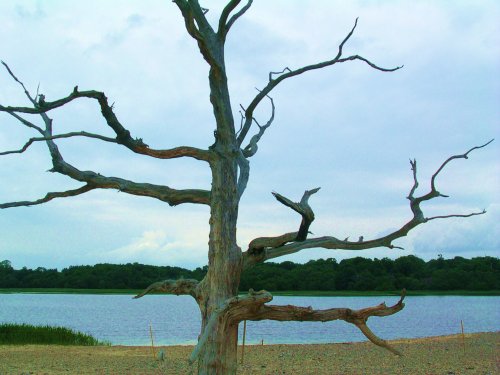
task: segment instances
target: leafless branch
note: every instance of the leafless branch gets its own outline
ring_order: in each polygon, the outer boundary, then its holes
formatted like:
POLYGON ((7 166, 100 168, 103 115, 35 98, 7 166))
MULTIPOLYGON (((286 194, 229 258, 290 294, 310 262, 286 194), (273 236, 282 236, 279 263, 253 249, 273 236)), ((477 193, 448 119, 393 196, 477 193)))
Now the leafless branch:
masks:
POLYGON ((494 141, 494 139, 491 139, 491 140, 484 144, 479 146, 474 147, 470 149, 465 153, 460 155, 456 155, 452 156, 445 161, 438 169, 434 174, 431 179, 431 189, 435 191, 435 180, 437 176, 444 168, 449 162, 455 159, 461 159, 459 158, 468 159, 468 154, 477 149, 483 148, 485 147, 494 141))
MULTIPOLYGON (((348 241, 348 238, 341 240, 332 236, 326 236, 315 238, 311 238, 300 241, 293 239, 293 233, 289 233, 282 236, 274 237, 264 237, 258 238, 250 242, 248 250, 244 254, 244 263, 245 267, 249 267, 257 263, 282 256, 292 254, 305 249, 312 248, 320 248, 342 250, 362 250, 380 247, 386 247, 390 249, 403 249, 393 244, 394 241, 405 236, 413 229, 419 225, 435 219, 458 218, 464 218, 485 214, 486 210, 465 214, 455 214, 430 217, 425 217, 421 207, 421 203, 435 198, 445 196, 436 189, 435 182, 435 178, 451 160, 462 158, 467 158, 470 152, 484 147, 493 141, 489 141, 488 143, 478 146, 472 148, 464 154, 452 156, 445 161, 433 175, 431 182, 431 189, 428 193, 421 196, 415 197, 415 192, 419 185, 417 177, 417 164, 415 160, 410 160, 414 183, 407 198, 410 202, 410 208, 413 215, 412 219, 398 229, 385 236, 370 240, 364 240, 363 236, 356 242, 348 241)), ((300 213, 298 209, 298 205, 283 197, 277 198, 280 202, 300 213)))
POLYGON ((194 15, 193 15, 191 7, 189 5, 188 1, 184 0, 172 0, 177 5, 180 10, 185 22, 186 29, 191 36, 199 42, 203 42, 202 37, 195 23, 194 15))
MULTIPOLYGON (((206 190, 194 189, 187 189, 181 190, 173 189, 167 186, 144 183, 139 183, 124 179, 115 177, 107 177, 91 171, 81 171, 66 162, 61 158, 54 160, 54 168, 50 171, 60 173, 79 181, 85 182, 101 189, 115 189, 132 195, 152 197, 165 202, 172 206, 184 203, 210 204, 210 192, 206 190)), ((53 151, 53 159, 58 157, 56 155, 57 150, 53 151)))
POLYGON ((354 325, 372 342, 377 345, 389 350, 395 354, 402 355, 399 351, 386 342, 375 335, 368 327, 366 323, 371 316, 389 316, 401 311, 404 307, 405 290, 402 291, 400 299, 395 305, 387 307, 385 303, 357 310, 346 308, 334 308, 322 310, 315 310, 310 307, 267 305, 273 298, 269 292, 263 290, 256 292, 251 289, 247 295, 230 298, 213 311, 207 325, 189 359, 191 363, 195 361, 206 343, 215 325, 225 325, 236 324, 244 320, 258 321, 263 320, 290 321, 314 321, 323 322, 337 320, 343 320, 354 325))
POLYGON ((204 161, 210 161, 211 155, 209 151, 192 147, 184 146, 163 150, 158 150, 152 149, 140 139, 133 139, 130 133, 120 122, 113 111, 113 107, 108 104, 108 100, 103 92, 95 91, 79 91, 76 85, 73 90, 67 97, 53 101, 44 101, 42 106, 34 100, 24 85, 12 72, 6 63, 2 62, 10 74, 23 88, 27 96, 34 105, 33 107, 18 107, 4 106, 0 105, 0 112, 6 112, 13 116, 27 126, 34 128, 44 135, 45 133, 42 129, 22 118, 16 113, 39 114, 45 114, 51 110, 58 108, 78 98, 87 98, 96 100, 100 106, 101 112, 107 124, 116 134, 116 143, 123 145, 129 149, 136 153, 150 156, 161 159, 168 159, 182 157, 190 157, 204 161))
POLYGON ((270 126, 273 123, 275 114, 275 107, 273 99, 268 95, 272 107, 271 111, 271 115, 269 119, 266 124, 262 126, 254 119, 253 120, 257 125, 260 131, 252 137, 249 143, 243 150, 244 156, 248 158, 254 156, 258 149, 258 143, 265 132, 270 126))
MULTIPOLYGON (((210 205, 210 192, 206 190, 194 189, 185 189, 181 190, 173 189, 167 186, 144 183, 139 183, 124 179, 115 177, 107 177, 91 171, 81 171, 59 158, 54 161, 54 167, 50 172, 57 172, 65 175, 75 180, 87 183, 86 187, 71 192, 81 193, 93 189, 114 189, 131 195, 152 197, 165 202, 172 206, 178 205, 184 203, 205 204, 210 205)), ((56 197, 72 196, 78 194, 49 193, 50 199, 45 198, 35 202, 43 203, 56 197)), ((2 208, 31 205, 34 204, 29 202, 16 202, 16 204, 10 204, 2 208)), ((57 153, 57 149, 52 151, 53 155, 57 153)))
POLYGON ((191 295, 196 299, 198 295, 198 286, 199 282, 194 279, 180 279, 178 280, 166 280, 154 283, 147 287, 144 291, 133 297, 135 299, 140 298, 149 293, 160 293, 180 295, 191 295))
POLYGON ((7 110, 3 110, 6 108, 1 105, 0 106, 0 112, 5 112, 12 116, 24 125, 30 128, 37 130, 39 133, 44 134, 44 131, 38 126, 20 116, 14 112, 9 111, 7 110))
POLYGON ((279 75, 284 73, 285 71, 292 72, 290 68, 289 67, 285 67, 282 71, 276 72, 270 72, 269 75, 269 82, 273 80, 273 75, 279 75))
POLYGON ((224 72, 224 67, 217 50, 215 40, 217 36, 206 18, 202 7, 199 5, 198 0, 173 0, 180 10, 185 22, 185 27, 188 32, 197 42, 200 51, 202 55, 212 68, 216 69, 220 72, 224 72))
POLYGON ((249 178, 250 170, 250 165, 247 159, 244 155, 242 151, 240 150, 237 160, 239 170, 238 185, 237 183, 238 188, 238 192, 240 199, 246 189, 249 178))
MULTIPOLYGON (((33 98, 32 98, 30 94, 24 85, 14 74, 8 65, 3 61, 1 61, 1 62, 7 70, 11 77, 17 82, 21 85, 25 93, 28 98, 32 103, 32 104, 36 104, 36 100, 33 98)), ((38 94, 38 89, 37 91, 37 96, 38 94)))
POLYGON ((351 30, 341 43, 339 46, 338 51, 338 53, 336 57, 337 59, 341 57, 342 55, 342 51, 345 44, 350 38, 353 34, 357 26, 358 20, 359 18, 357 17, 354 24, 352 29, 351 30))
POLYGON ((482 210, 484 211, 467 214, 457 214, 445 215, 430 217, 426 218, 426 220, 427 222, 435 219, 439 219, 456 218, 466 218, 474 216, 481 215, 486 213, 486 210, 482 210))
POLYGON ((208 11, 208 9, 201 7, 198 0, 188 0, 188 5, 192 13, 191 13, 199 29, 203 34, 210 30, 210 34, 213 35, 214 31, 205 16, 208 11))
POLYGON ((249 243, 248 249, 244 254, 244 265, 246 268, 256 263, 265 261, 269 253, 270 249, 279 248, 290 242, 301 242, 306 240, 309 230, 310 225, 315 219, 313 211, 309 205, 308 201, 311 195, 319 191, 320 188, 316 188, 308 191, 305 191, 300 202, 296 203, 285 197, 275 192, 272 193, 278 201, 301 215, 302 220, 298 231, 284 234, 280 236, 270 237, 260 237, 253 240, 249 243))
POLYGON ((219 19, 218 28, 218 34, 223 37, 226 35, 228 30, 227 25, 227 21, 230 14, 236 7, 240 4, 241 0, 232 0, 228 2, 228 3, 224 8, 219 19))
POLYGON ((229 19, 225 28, 225 34, 227 34, 227 33, 232 26, 251 6, 253 2, 253 0, 247 0, 247 4, 244 6, 236 13, 229 19))
MULTIPOLYGON (((92 189, 115 189, 132 195, 152 197, 168 203, 173 206, 184 203, 210 204, 210 191, 195 189, 176 190, 166 186, 135 182, 115 177, 106 177, 92 171, 81 171, 64 160, 54 140, 58 138, 67 138, 73 136, 85 136, 123 144, 137 152, 141 150, 147 155, 151 150, 140 140, 132 140, 129 131, 124 128, 118 120, 110 107, 104 94, 96 91, 90 91, 80 92, 76 86, 72 93, 67 97, 54 102, 43 102, 42 106, 40 101, 36 103, 22 82, 17 78, 6 64, 2 62, 15 81, 21 84, 27 97, 33 102, 34 107, 0 107, 0 110, 10 114, 17 112, 40 114, 45 124, 45 130, 25 121, 21 121, 26 125, 31 125, 42 133, 43 137, 31 139, 25 146, 25 150, 32 142, 45 140, 51 154, 53 167, 50 171, 60 173, 78 181, 86 183, 83 188, 60 193, 50 193, 44 198, 32 202, 28 201, 8 203, 1 208, 20 206, 26 206, 43 203, 57 197, 64 197, 81 194, 92 189), (45 113, 50 109, 57 108, 79 97, 86 97, 96 99, 100 104, 102 113, 108 124, 117 134, 116 140, 98 135, 84 132, 52 135, 52 119, 45 113)), ((161 156, 168 158, 183 156, 187 154, 193 157, 199 157, 203 160, 209 160, 209 152, 191 148, 180 147, 175 149, 162 151, 154 150, 152 152, 165 153, 161 156)), ((23 152, 22 148, 19 152, 23 152)))
POLYGON ((304 241, 307 237, 308 231, 311 224, 315 218, 313 211, 309 205, 308 201, 310 196, 314 194, 320 190, 320 187, 311 190, 305 191, 300 202, 296 203, 281 195, 275 192, 272 193, 278 201, 288 207, 300 214, 302 217, 302 221, 295 241, 304 241))
POLYGON ((240 103, 240 108, 241 106, 243 111, 239 111, 240 115, 240 127, 238 131, 236 133, 236 137, 239 134, 243 127, 243 124, 245 119, 244 114, 244 110, 242 106, 241 105, 240 103))
POLYGON ((403 290, 402 295, 398 302, 394 306, 387 307, 385 303, 370 307, 358 310, 354 310, 347 308, 334 308, 323 310, 315 310, 310 307, 300 307, 288 305, 284 306, 267 305, 263 304, 257 310, 254 306, 248 313, 248 316, 244 314, 240 315, 238 319, 245 320, 266 320, 289 321, 319 321, 323 322, 337 320, 343 320, 354 325, 372 342, 377 345, 385 348, 398 355, 402 354, 386 342, 378 337, 370 330, 366 324, 369 317, 374 316, 389 316, 401 311, 404 307, 405 290, 403 290))
POLYGON ((365 58, 358 55, 353 55, 345 58, 341 58, 344 45, 352 35, 357 25, 357 18, 355 24, 355 25, 339 46, 339 49, 336 57, 330 60, 305 66, 296 70, 292 70, 285 68, 282 73, 284 73, 275 78, 271 78, 274 73, 269 74, 270 79, 267 85, 256 95, 247 108, 245 114, 246 120, 242 130, 238 137, 239 146, 242 144, 252 124, 251 120, 255 109, 265 96, 269 94, 279 83, 286 79, 302 74, 306 72, 323 68, 348 61, 359 60, 365 62, 374 69, 385 72, 391 72, 403 68, 400 66, 393 68, 384 68, 377 65, 365 58), (289 71, 284 74, 285 70, 289 71))
POLYGON ((25 207, 42 204, 50 201, 56 198, 60 198, 76 196, 97 188, 89 184, 86 185, 77 189, 60 192, 51 192, 47 193, 45 197, 34 201, 24 201, 5 203, 0 204, 0 209, 4 209, 8 208, 25 206, 25 207))
POLYGON ((26 144, 20 149, 10 151, 0 152, 0 155, 5 155, 9 154, 22 153, 24 152, 35 142, 51 140, 63 138, 68 138, 80 136, 98 139, 108 142, 117 143, 117 139, 106 137, 101 135, 90 133, 83 131, 79 132, 73 132, 56 135, 45 137, 38 137, 30 138, 26 144))

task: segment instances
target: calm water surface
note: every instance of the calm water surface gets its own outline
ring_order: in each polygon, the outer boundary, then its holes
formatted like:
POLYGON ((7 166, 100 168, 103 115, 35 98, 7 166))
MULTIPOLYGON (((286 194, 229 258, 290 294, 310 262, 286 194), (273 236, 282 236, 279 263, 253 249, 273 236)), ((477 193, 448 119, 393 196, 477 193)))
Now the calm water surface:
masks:
MULTIPOLYGON (((0 294, 0 322, 59 325, 88 333, 101 340, 107 340, 116 345, 149 345, 149 324, 153 327, 155 343, 159 345, 192 344, 196 342, 200 327, 199 309, 191 296, 167 296, 153 295, 134 300, 128 295, 33 294, 0 294)), ((500 297, 481 296, 411 296, 405 299, 406 307, 401 312, 385 318, 371 317, 368 322, 373 331, 384 339, 411 338, 459 333, 461 319, 466 332, 500 331, 500 297)), ((266 343, 319 343, 357 341, 365 341, 364 337, 353 325, 343 322, 280 322, 270 321, 252 322, 247 323, 247 343, 259 343, 262 339, 266 343)), ((375 305, 385 300, 388 306, 397 303, 398 297, 278 297, 274 298, 272 304, 285 305, 311 306, 316 309, 339 307, 360 308, 375 305)))

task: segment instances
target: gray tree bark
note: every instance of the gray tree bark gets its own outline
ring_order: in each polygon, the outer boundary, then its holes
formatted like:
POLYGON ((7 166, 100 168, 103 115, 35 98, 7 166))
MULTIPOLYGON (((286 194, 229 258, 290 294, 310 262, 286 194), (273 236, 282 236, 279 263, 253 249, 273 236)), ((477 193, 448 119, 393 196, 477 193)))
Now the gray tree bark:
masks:
POLYGON ((431 217, 425 217, 420 206, 422 202, 445 196, 437 190, 435 180, 446 165, 453 160, 468 157, 469 153, 490 143, 472 148, 464 154, 452 156, 444 162, 432 177, 430 191, 419 197, 414 196, 418 186, 416 161, 411 161, 414 183, 408 195, 413 218, 399 229, 380 238, 353 242, 330 236, 309 238, 309 228, 315 217, 308 199, 320 189, 307 190, 298 203, 277 193, 273 193, 278 201, 298 213, 302 218, 298 231, 276 236, 255 238, 243 253, 237 243, 236 236, 239 202, 249 178, 249 159, 258 152, 258 144, 274 120, 275 108, 270 93, 282 81, 310 71, 350 61, 360 61, 381 72, 392 72, 402 67, 383 69, 360 55, 343 56, 343 48, 355 30, 358 21, 340 44, 336 55, 333 59, 292 70, 286 66, 282 71, 269 73, 269 81, 242 112, 240 130, 236 133, 227 80, 224 57, 224 47, 227 34, 236 21, 252 6, 252 0, 240 6, 241 0, 230 0, 221 13, 217 30, 213 29, 205 17, 207 10, 201 7, 197 0, 174 0, 182 15, 187 31, 197 43, 201 54, 209 65, 210 100, 215 118, 214 144, 205 150, 184 146, 163 150, 152 149, 140 139, 134 138, 116 117, 104 93, 96 91, 80 91, 76 86, 67 97, 53 101, 46 101, 43 95, 33 97, 7 64, 2 62, 8 73, 21 86, 33 107, 0 106, 0 111, 14 117, 23 125, 40 134, 31 138, 19 150, 3 151, 0 155, 23 153, 35 142, 46 142, 53 164, 52 172, 63 174, 84 184, 81 188, 60 192, 51 192, 38 200, 2 203, 0 208, 37 205, 54 199, 79 195, 95 189, 116 189, 129 194, 152 197, 173 205, 188 203, 210 205, 210 211, 207 276, 200 282, 193 280, 165 280, 153 284, 135 298, 154 292, 191 295, 198 303, 203 321, 198 343, 189 360, 198 364, 198 374, 235 374, 237 370, 237 351, 238 325, 242 320, 317 321, 343 320, 356 326, 370 341, 399 355, 398 351, 374 334, 366 325, 370 316, 388 316, 403 310, 404 290, 400 299, 395 305, 388 307, 384 304, 357 310, 342 308, 315 310, 305 307, 268 305, 273 297, 267 292, 250 290, 247 295, 238 296, 238 288, 242 271, 260 262, 314 247, 333 249, 364 250, 377 247, 398 248, 392 242, 404 236, 415 227, 431 220, 452 217, 468 217, 485 213, 479 212, 431 217), (209 164, 212 174, 212 186, 210 191, 195 189, 179 190, 164 186, 136 182, 114 177, 109 177, 90 171, 82 171, 65 161, 55 142, 69 137, 87 137, 124 146, 135 153, 163 159, 190 157, 209 164), (96 100, 107 124, 117 135, 113 138, 81 131, 54 135, 49 112, 81 98, 96 100), (266 124, 261 126, 254 116, 254 111, 264 98, 271 100, 272 112, 266 124), (39 126, 22 117, 23 114, 40 114, 44 126, 39 126), (247 141, 252 126, 259 130, 247 141))

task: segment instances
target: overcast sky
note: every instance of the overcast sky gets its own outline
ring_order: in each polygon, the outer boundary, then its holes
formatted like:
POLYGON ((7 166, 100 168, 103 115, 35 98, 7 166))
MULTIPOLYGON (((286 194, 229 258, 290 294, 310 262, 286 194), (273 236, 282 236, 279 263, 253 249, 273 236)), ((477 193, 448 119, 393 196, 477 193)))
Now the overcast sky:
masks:
MULTIPOLYGON (((405 66, 395 73, 381 73, 360 62, 347 63, 306 74, 283 82, 273 93, 277 116, 251 161, 251 177, 240 207, 238 241, 243 250, 251 239, 296 230, 300 222, 299 216, 273 199, 272 190, 298 201, 305 189, 322 188, 310 201, 317 217, 311 228, 315 235, 371 239, 399 227, 412 217, 406 198, 413 182, 408 159, 417 158, 421 193, 427 192, 430 176, 446 158, 497 137, 493 144, 449 165, 438 179, 438 189, 449 196, 425 205, 426 216, 467 213, 487 209, 485 216, 429 222, 395 243, 406 250, 379 249, 357 252, 310 249, 285 259, 296 261, 332 257, 339 260, 351 256, 390 257, 413 254, 423 258, 499 255, 500 243, 500 66, 500 3, 496 1, 256 1, 250 10, 233 26, 226 45, 226 60, 234 115, 239 119, 239 103, 245 107, 267 80, 269 72, 331 59, 358 16, 360 24, 344 50, 346 55, 358 54, 384 67, 405 66)), ((38 89, 50 101, 67 96, 74 87, 105 91, 120 120, 132 133, 156 149, 187 145, 205 148, 213 143, 214 120, 209 100, 207 66, 185 29, 179 10, 171 1, 0 1, 0 56, 34 95, 38 89)), ((209 210, 206 206, 183 205, 173 208, 159 201, 102 190, 29 208, 13 208, 0 211, 0 260, 9 259, 15 268, 32 267, 62 268, 70 265, 135 262, 192 268, 206 264, 209 210)), ((193 160, 153 160, 114 145, 86 138, 58 141, 64 158, 79 169, 177 188, 210 188, 210 172, 207 164, 193 160)), ((0 202, 40 199, 48 191, 60 191, 81 186, 63 176, 45 172, 52 167, 45 144, 37 144, 21 155, 0 156, 0 202)), ((112 136, 95 102, 83 99, 51 112, 56 133, 83 130, 112 136)), ((0 114, 0 151, 20 148, 30 136, 37 136, 5 114, 0 114)), ((2 70, 0 74, 0 105, 27 105, 22 89, 2 70)), ((203 1, 213 25, 220 13, 223 1, 203 1)), ((263 101, 256 117, 265 122, 270 112, 270 104, 263 101)))

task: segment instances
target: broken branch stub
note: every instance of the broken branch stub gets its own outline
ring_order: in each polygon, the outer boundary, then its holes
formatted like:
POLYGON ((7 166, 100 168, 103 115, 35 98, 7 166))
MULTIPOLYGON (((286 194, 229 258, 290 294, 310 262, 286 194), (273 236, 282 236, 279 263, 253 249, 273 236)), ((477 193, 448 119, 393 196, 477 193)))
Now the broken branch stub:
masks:
POLYGON ((303 195, 300 202, 296 203, 278 193, 274 192, 272 193, 275 198, 281 203, 295 211, 301 215, 302 221, 299 230, 295 239, 295 241, 304 241, 307 237, 309 230, 310 225, 311 225, 315 218, 314 213, 308 202, 310 196, 314 194, 320 190, 320 187, 310 190, 306 190, 303 195))
POLYGON ((177 295, 191 295, 196 299, 198 295, 198 288, 199 282, 194 279, 180 279, 176 280, 166 280, 154 283, 149 286, 142 292, 132 298, 136 299, 140 298, 147 294, 152 293, 174 294, 177 295))

